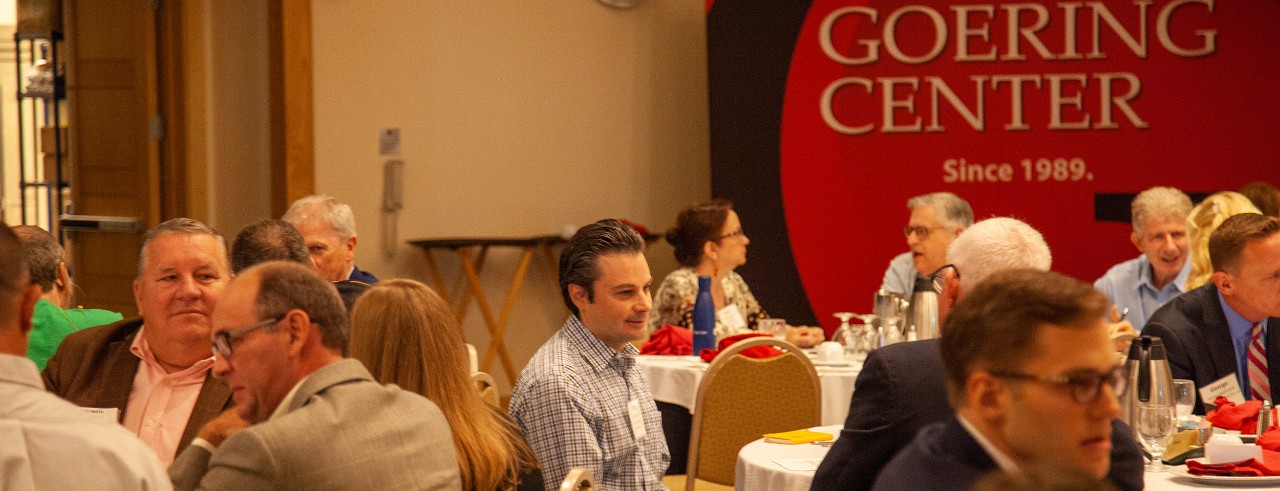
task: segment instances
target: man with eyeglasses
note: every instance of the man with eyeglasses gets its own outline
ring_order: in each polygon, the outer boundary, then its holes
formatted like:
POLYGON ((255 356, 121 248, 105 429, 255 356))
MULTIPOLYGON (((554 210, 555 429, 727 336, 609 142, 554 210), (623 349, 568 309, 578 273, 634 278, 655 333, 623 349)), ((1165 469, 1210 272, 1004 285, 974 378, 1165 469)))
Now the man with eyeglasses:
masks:
POLYGON ((882 281, 881 290, 903 293, 909 300, 915 291, 927 291, 929 285, 927 275, 946 264, 946 251, 953 240, 974 222, 974 216, 970 205, 955 194, 947 192, 938 192, 913 197, 906 202, 910 212, 909 221, 904 230, 909 251, 896 256, 890 263, 882 281))
POLYGON ((947 319, 940 344, 949 401, 956 411, 953 418, 926 427, 879 473, 872 490, 908 489, 967 490, 985 473, 999 469, 1010 473, 1031 465, 1058 465, 1082 471, 1100 479, 1108 475, 1111 465, 1113 421, 1121 409, 1116 394, 1123 389, 1125 375, 1111 348, 1110 330, 1102 320, 1109 302, 1089 285, 1057 273, 1025 269, 995 272, 957 303, 947 319))
POLYGON ((213 313, 212 344, 215 374, 228 382, 237 406, 206 425, 191 446, 181 453, 169 470, 176 489, 452 489, 460 488, 459 472, 449 425, 436 405, 419 395, 376 382, 359 360, 344 359, 349 330, 347 314, 334 286, 305 265, 277 260, 248 268, 230 284, 213 313))
POLYGON ((202 425, 233 404, 226 384, 208 373, 214 362, 207 346, 210 333, 209 317, 230 277, 225 241, 213 228, 194 220, 179 217, 162 223, 144 236, 133 290, 140 317, 78 331, 66 337, 42 373, 49 391, 79 406, 119 413, 120 423, 150 446, 166 466, 188 445, 202 425))
MULTIPOLYGON (((868 490, 886 464, 925 426, 950 419, 954 412, 948 401, 938 339, 895 344, 871 351, 856 382, 857 389, 851 398, 849 415, 838 439, 815 474, 812 490, 868 490)), ((1051 253, 1041 234, 1029 225, 1013 218, 997 217, 980 221, 964 231, 952 242, 947 254, 949 262, 927 276, 940 291, 939 316, 945 322, 951 307, 990 275, 1000 271, 1027 268, 1048 272, 1051 265, 1051 253)), ((1116 420, 1113 432, 1111 480, 1125 491, 1143 489, 1142 462, 1140 450, 1130 436, 1128 427, 1116 420)))

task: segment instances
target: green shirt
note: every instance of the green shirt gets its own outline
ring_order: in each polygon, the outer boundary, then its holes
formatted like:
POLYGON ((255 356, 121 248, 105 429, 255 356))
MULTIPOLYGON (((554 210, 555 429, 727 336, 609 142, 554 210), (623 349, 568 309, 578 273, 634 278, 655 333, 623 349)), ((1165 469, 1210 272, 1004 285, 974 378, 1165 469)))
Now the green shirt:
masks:
POLYGON ((33 316, 33 328, 29 335, 27 357, 35 362, 39 370, 43 371, 47 361, 54 353, 64 337, 74 332, 90 327, 112 323, 123 319, 120 313, 96 309, 62 309, 45 299, 40 299, 35 306, 33 316))

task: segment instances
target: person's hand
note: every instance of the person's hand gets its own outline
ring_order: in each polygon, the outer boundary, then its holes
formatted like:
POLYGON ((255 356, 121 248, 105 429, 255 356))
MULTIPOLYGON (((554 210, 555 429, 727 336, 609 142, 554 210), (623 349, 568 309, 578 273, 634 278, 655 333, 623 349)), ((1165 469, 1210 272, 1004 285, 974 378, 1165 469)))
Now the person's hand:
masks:
POLYGON ((1116 351, 1123 353, 1127 352, 1133 339, 1140 335, 1128 320, 1123 320, 1117 305, 1112 305, 1109 318, 1111 322, 1108 326, 1111 338, 1114 344, 1116 351))
POLYGON ((243 420, 239 415, 235 407, 226 410, 204 425, 198 432, 198 437, 202 438, 215 447, 219 446, 224 440, 245 427, 249 426, 249 423, 243 420))
POLYGON ((825 333, 821 328, 805 326, 787 326, 785 336, 785 340, 801 348, 810 348, 817 345, 825 340, 825 333))

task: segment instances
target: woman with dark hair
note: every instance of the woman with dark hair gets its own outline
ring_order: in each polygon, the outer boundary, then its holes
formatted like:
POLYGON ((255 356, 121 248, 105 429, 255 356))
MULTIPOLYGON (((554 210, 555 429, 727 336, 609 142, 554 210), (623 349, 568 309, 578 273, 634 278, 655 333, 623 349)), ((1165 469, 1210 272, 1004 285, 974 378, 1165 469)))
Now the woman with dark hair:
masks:
POLYGON ((712 277, 711 291, 717 313, 715 331, 716 337, 723 337, 754 329, 758 319, 769 317, 753 295, 742 277, 732 270, 746 263, 746 248, 750 242, 728 200, 716 200, 687 207, 678 214, 676 226, 667 232, 665 238, 674 247, 675 257, 682 267, 670 273, 659 286, 654 296, 654 309, 650 316, 650 331, 655 330, 665 324, 673 324, 691 328, 693 306, 698 290, 697 276, 704 275, 712 277))

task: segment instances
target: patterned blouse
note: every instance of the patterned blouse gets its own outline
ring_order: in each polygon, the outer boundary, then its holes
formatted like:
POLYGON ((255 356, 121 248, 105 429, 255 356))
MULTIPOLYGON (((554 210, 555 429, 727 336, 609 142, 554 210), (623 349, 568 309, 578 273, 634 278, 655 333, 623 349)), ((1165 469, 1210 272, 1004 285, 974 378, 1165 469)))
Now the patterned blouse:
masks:
MULTIPOLYGON (((673 324, 692 329, 692 317, 694 302, 698 292, 697 275, 692 268, 684 267, 671 272, 663 281, 654 295, 654 309, 650 316, 650 332, 655 331, 665 324, 673 324)), ((747 324, 745 328, 735 329, 723 324, 718 316, 715 328, 715 337, 720 338, 756 329, 757 320, 769 317, 752 294, 742 277, 735 272, 730 272, 720 279, 725 295, 726 305, 735 305, 747 324)))

